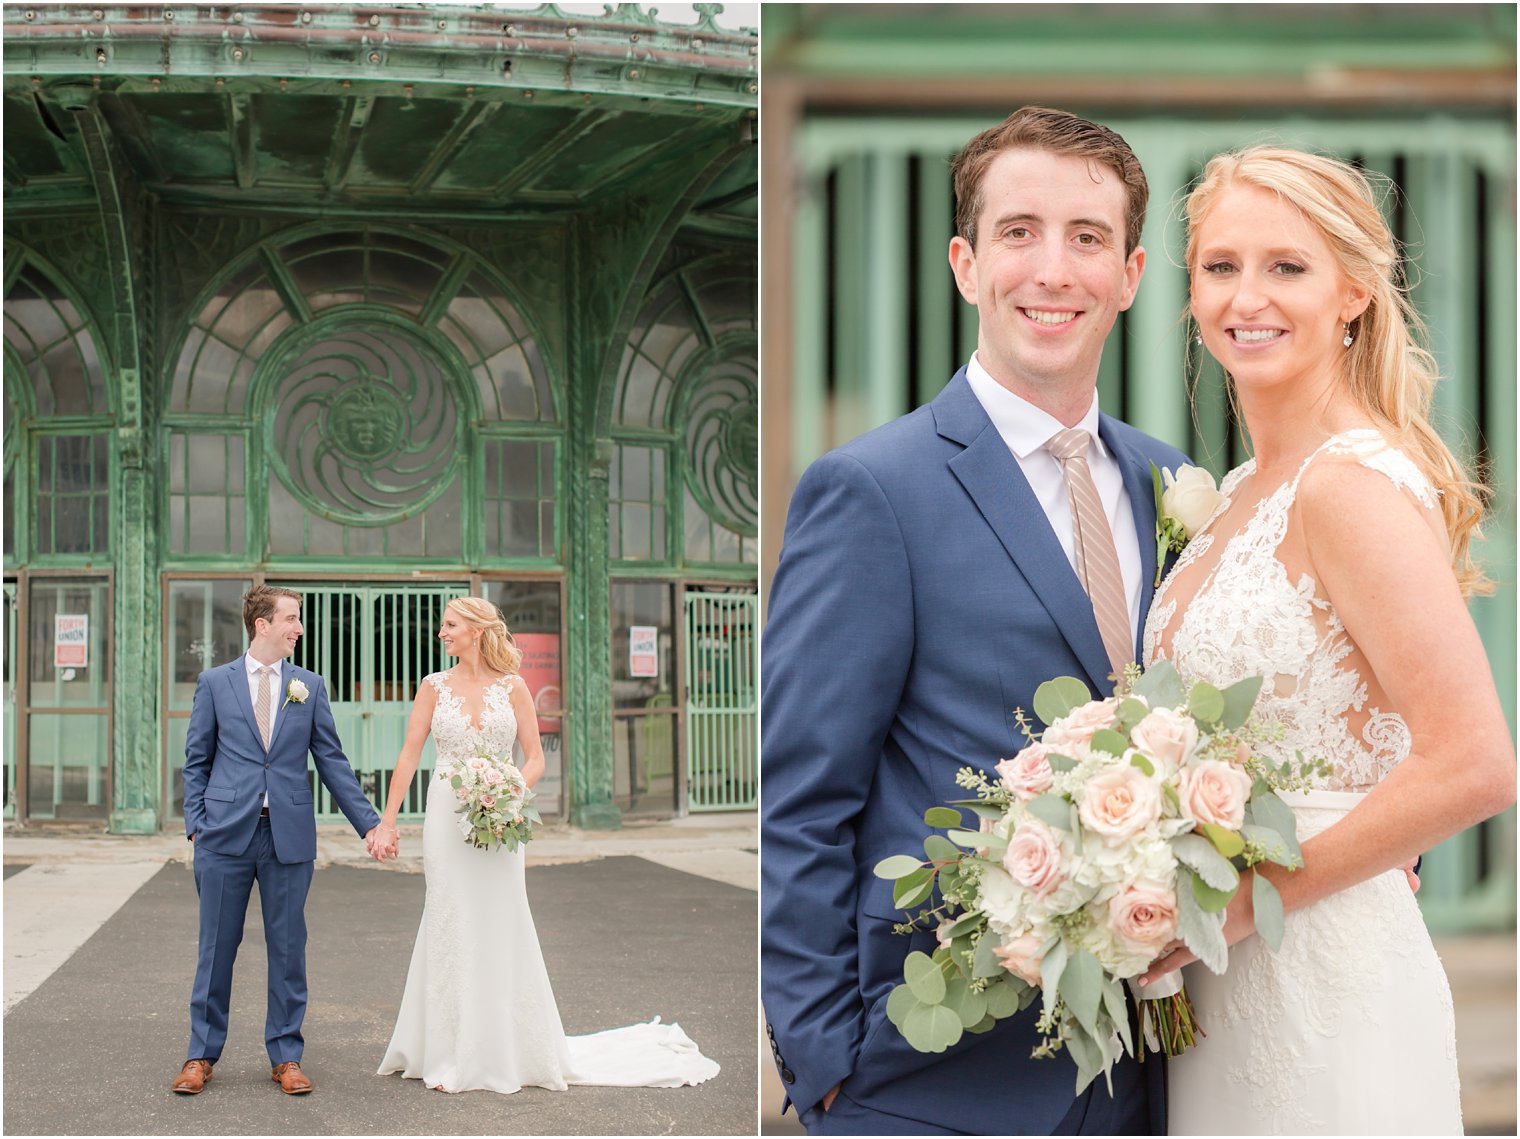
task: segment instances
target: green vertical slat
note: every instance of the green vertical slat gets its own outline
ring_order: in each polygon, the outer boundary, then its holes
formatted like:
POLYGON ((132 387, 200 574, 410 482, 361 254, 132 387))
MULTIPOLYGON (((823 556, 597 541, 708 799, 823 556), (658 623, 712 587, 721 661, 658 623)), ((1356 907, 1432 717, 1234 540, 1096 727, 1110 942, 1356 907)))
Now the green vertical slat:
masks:
POLYGON ((920 152, 918 176, 918 279, 915 283, 919 300, 916 359, 911 362, 921 397, 926 399, 937 393, 963 361, 957 360, 952 341, 955 307, 961 303, 947 269, 948 245, 951 237, 952 189, 948 168, 943 155, 935 151, 920 152))
POLYGON ((799 139, 799 166, 802 176, 796 204, 792 254, 796 270, 791 313, 796 334, 791 364, 793 400, 790 428, 792 439, 792 479, 799 477, 805 467, 831 445, 824 412, 827 370, 832 364, 826 358, 826 327, 828 308, 835 302, 826 291, 827 230, 824 163, 808 161, 805 136, 799 139))
POLYGON ((861 355, 862 366, 850 401, 858 407, 862 432, 898 416, 906 405, 909 389, 906 352, 908 239, 908 172, 906 155, 896 149, 874 155, 869 164, 866 192, 862 202, 866 241, 861 266, 865 278, 858 283, 866 290, 866 319, 861 355))

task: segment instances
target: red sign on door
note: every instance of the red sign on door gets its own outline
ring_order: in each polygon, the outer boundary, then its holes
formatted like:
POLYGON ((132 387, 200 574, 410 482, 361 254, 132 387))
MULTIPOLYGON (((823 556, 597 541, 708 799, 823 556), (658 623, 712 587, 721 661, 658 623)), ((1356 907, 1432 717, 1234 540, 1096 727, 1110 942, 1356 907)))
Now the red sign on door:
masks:
POLYGON ((538 727, 540 734, 560 732, 563 710, 560 638, 559 634, 529 633, 513 633, 514 642, 524 655, 518 671, 533 697, 538 717, 538 727))
POLYGON ((85 668, 88 664, 88 632, 89 614, 55 614, 55 667, 60 669, 69 668, 85 668))

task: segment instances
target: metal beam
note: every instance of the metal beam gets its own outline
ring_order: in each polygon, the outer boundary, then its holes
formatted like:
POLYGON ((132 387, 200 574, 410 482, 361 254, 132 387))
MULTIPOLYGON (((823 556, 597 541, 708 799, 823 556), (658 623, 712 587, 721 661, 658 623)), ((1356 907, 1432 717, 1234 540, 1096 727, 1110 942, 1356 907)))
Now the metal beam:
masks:
POLYGON ((476 102, 466 108, 450 131, 436 147, 408 186, 408 193, 417 195, 427 191, 457 155, 474 131, 489 121, 500 110, 501 104, 497 103, 476 102))
POLYGON ((254 139, 254 112, 250 96, 243 94, 228 94, 225 98, 229 145, 231 149, 236 182, 240 190, 251 189, 256 179, 257 154, 254 139))

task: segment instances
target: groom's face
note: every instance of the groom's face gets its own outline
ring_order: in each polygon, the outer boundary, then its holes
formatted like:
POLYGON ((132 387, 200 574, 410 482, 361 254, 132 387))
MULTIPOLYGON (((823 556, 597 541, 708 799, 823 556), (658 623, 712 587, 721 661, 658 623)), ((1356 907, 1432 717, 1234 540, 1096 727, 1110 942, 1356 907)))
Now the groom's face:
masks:
POLYGON ((975 248, 958 235, 950 244, 950 260, 960 293, 979 313, 978 359, 994 378, 1022 397, 1042 407, 1089 395, 1095 384, 1103 345, 1120 311, 1131 305, 1144 265, 1144 249, 1125 254, 1127 192, 1116 171, 1084 158, 1031 149, 1012 149, 997 156, 982 178, 982 209, 977 221, 975 248))
POLYGON ((269 620, 260 619, 257 623, 258 632, 256 638, 262 651, 259 655, 265 660, 290 657, 304 631, 300 618, 300 603, 292 597, 281 596, 276 598, 274 612, 269 620))

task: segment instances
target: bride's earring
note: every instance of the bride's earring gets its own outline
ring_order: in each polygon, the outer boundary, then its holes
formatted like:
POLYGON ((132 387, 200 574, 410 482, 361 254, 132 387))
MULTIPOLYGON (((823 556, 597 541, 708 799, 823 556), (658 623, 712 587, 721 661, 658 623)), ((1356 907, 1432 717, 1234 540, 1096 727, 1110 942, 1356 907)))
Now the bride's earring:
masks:
POLYGON ((1351 347, 1354 341, 1354 338, 1349 329, 1349 324, 1343 325, 1344 331, 1343 346, 1347 348, 1351 347))

